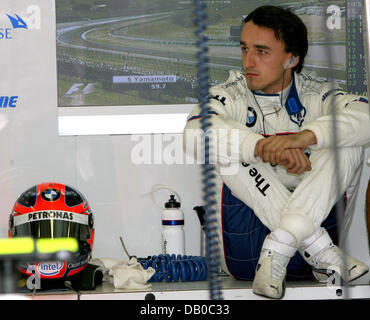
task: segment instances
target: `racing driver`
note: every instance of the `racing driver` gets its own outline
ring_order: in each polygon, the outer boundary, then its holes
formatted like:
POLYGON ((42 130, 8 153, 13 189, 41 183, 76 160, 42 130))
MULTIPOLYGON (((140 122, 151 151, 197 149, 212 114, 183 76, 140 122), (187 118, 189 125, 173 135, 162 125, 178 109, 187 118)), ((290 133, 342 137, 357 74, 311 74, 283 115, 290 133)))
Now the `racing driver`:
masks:
MULTIPOLYGON (((363 146, 370 141, 368 100, 363 97, 347 93, 334 83, 323 80, 314 74, 302 69, 308 49, 307 30, 303 22, 291 11, 274 6, 263 6, 254 10, 243 20, 240 43, 243 72, 231 70, 226 82, 210 88, 209 104, 210 108, 209 114, 216 150, 217 194, 218 230, 221 242, 223 269, 236 279, 253 280, 253 292, 258 295, 278 299, 284 296, 285 280, 288 275, 297 278, 306 276, 305 269, 323 283, 329 280, 335 272, 345 281, 351 281, 368 272, 368 266, 343 252, 338 246, 334 206, 345 198, 346 208, 341 235, 341 240, 348 230, 351 219, 351 209, 356 194, 364 157, 363 146), (339 162, 336 167, 333 137, 333 120, 331 113, 334 107, 336 112, 336 143, 339 162), (340 173, 339 183, 335 176, 340 173)), ((201 118, 200 109, 197 105, 188 117, 184 133, 184 144, 187 154, 198 157, 193 141, 200 138, 201 118)))

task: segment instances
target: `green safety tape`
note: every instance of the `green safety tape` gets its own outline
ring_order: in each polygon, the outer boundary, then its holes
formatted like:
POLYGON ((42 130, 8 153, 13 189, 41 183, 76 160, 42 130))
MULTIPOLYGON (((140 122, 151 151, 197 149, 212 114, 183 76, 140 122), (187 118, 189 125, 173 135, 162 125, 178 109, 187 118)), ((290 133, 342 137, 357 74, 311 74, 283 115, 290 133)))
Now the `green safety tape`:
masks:
POLYGON ((37 253, 46 254, 55 253, 59 251, 64 251, 77 252, 79 247, 76 239, 72 238, 65 238, 43 239, 36 239, 30 238, 24 237, 26 238, 18 238, 0 239, 0 255, 16 255, 37 253))
POLYGON ((0 255, 5 255, 24 254, 30 254, 34 252, 34 239, 30 238, 12 238, 10 239, 0 239, 0 255))
POLYGON ((37 251, 40 253, 55 253, 59 251, 64 251, 77 252, 79 248, 77 240, 73 238, 56 238, 52 239, 38 239, 36 242, 37 251))

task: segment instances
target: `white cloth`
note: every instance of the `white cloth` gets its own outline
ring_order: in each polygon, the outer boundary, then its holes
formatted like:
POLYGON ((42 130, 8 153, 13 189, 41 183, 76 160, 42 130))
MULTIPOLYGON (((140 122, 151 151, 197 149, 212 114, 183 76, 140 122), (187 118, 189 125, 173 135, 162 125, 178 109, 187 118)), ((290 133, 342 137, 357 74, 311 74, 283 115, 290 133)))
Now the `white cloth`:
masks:
MULTIPOLYGON (((123 261, 119 261, 115 259, 111 258, 102 258, 100 259, 94 259, 90 262, 99 265, 103 265, 105 269, 103 269, 103 274, 113 277, 113 284, 115 288, 126 289, 130 290, 141 289, 148 289, 151 285, 148 281, 156 271, 151 267, 145 270, 139 262, 138 262, 136 258, 131 258, 129 262, 123 261)), ((102 279, 105 281, 109 280, 109 276, 107 279, 106 277, 102 279)))

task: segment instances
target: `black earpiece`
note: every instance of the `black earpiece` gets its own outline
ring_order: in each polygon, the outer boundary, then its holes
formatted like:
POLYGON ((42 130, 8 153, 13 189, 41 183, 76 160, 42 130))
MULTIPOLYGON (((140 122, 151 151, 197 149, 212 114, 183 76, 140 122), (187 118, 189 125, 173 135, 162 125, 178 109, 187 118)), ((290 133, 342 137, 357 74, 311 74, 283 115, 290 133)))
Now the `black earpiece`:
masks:
POLYGON ((292 64, 296 61, 297 58, 295 56, 291 56, 290 60, 288 62, 285 66, 284 68, 286 69, 292 64))

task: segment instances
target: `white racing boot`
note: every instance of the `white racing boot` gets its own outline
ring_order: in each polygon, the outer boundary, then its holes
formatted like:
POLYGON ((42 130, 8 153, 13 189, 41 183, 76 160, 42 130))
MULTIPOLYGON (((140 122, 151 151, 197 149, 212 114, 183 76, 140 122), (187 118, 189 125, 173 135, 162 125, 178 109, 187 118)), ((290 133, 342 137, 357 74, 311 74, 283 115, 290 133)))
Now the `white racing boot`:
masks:
POLYGON ((267 236, 262 247, 260 257, 258 261, 255 275, 253 283, 253 291, 255 294, 275 299, 279 299, 283 297, 285 292, 285 283, 286 269, 291 257, 295 254, 297 248, 295 247, 296 241, 295 237, 287 231, 281 229, 277 229, 267 236))
POLYGON ((332 285, 340 285, 338 274, 346 282, 352 281, 360 277, 368 272, 368 266, 363 263, 344 253, 340 248, 333 244, 331 239, 327 232, 324 228, 319 228, 312 236, 302 242, 299 252, 307 263, 312 266, 312 272, 316 279, 320 282, 326 283, 330 281, 332 285))

